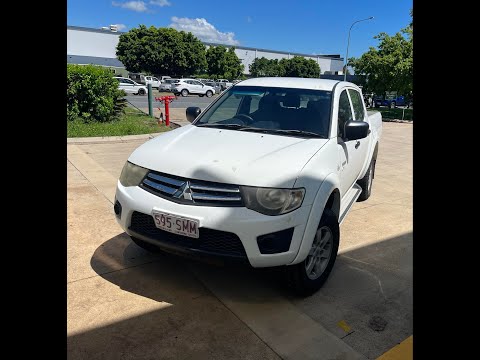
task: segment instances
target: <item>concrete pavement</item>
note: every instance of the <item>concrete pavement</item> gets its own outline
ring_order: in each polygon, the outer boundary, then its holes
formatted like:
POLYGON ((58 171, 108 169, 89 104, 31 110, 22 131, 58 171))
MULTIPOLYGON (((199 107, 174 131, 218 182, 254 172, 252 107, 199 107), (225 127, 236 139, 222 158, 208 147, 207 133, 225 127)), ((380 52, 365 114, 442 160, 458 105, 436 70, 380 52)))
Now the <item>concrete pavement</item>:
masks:
POLYGON ((294 298, 285 291, 277 272, 269 270, 246 270, 217 268, 166 255, 151 255, 134 245, 115 222, 112 206, 116 180, 128 155, 148 137, 68 143, 67 148, 68 168, 68 268, 68 358, 136 358, 186 358, 213 359, 217 358, 284 359, 376 358, 412 335, 412 126, 407 124, 384 123, 384 137, 380 147, 372 196, 367 202, 356 203, 341 227, 340 255, 329 280, 317 294, 305 299, 294 298))

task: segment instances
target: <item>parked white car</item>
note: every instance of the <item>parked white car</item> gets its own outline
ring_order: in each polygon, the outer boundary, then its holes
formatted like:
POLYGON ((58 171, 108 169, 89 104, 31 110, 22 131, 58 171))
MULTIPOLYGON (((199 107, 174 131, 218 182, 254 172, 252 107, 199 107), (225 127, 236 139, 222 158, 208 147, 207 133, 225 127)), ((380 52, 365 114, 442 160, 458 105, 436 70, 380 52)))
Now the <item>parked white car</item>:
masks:
POLYGON ((141 84, 138 83, 130 79, 122 77, 115 77, 115 79, 117 79, 119 83, 119 89, 124 91, 128 94, 142 95, 146 95, 148 91, 147 87, 145 85, 141 84))
POLYGON ((379 112, 367 114, 360 88, 352 83, 325 79, 267 77, 244 80, 218 98, 202 113, 199 107, 187 107, 187 119, 193 123, 162 134, 140 146, 128 158, 118 181, 114 205, 117 221, 137 245, 151 251, 161 250, 197 258, 214 258, 226 262, 240 261, 255 267, 285 266, 286 281, 298 294, 309 295, 319 289, 327 279, 334 265, 340 240, 339 228, 355 201, 364 201, 370 198, 382 128, 382 118, 379 112))
POLYGON ((151 76, 145 76, 145 85, 151 84, 153 89, 154 88, 159 89, 161 82, 158 78, 151 76))
POLYGON ((171 85, 171 91, 176 95, 180 94, 185 97, 191 94, 199 95, 201 97, 205 96, 210 97, 216 93, 214 88, 210 86, 206 85, 201 82, 197 80, 193 79, 183 78, 185 79, 176 79, 171 85))

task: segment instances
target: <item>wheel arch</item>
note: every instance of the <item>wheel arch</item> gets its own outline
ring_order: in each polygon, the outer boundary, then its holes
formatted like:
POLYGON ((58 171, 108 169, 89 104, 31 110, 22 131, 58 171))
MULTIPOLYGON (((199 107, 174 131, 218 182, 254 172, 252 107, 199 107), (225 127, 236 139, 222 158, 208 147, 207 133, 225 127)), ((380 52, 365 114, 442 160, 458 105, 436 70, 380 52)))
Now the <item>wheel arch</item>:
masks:
POLYGON ((341 197, 338 174, 332 173, 326 177, 319 187, 313 203, 310 212, 302 239, 299 249, 293 261, 289 265, 297 264, 305 259, 310 249, 321 218, 325 209, 328 208, 332 210, 336 215, 338 219, 340 209, 341 197))

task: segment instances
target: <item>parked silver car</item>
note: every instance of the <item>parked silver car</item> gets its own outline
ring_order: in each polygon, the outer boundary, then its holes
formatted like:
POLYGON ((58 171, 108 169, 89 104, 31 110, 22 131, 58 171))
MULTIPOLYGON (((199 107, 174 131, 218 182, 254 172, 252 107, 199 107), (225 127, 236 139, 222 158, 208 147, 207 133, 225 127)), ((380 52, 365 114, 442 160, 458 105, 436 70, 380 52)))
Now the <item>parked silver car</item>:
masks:
POLYGON ((172 86, 171 88, 172 83, 179 79, 174 79, 171 78, 163 80, 159 86, 158 90, 162 92, 171 92, 172 90, 172 86))
POLYGON ((206 81, 202 83, 206 84, 204 85, 210 86, 214 88, 216 93, 218 94, 221 93, 222 89, 220 85, 220 84, 217 83, 213 81, 206 81))

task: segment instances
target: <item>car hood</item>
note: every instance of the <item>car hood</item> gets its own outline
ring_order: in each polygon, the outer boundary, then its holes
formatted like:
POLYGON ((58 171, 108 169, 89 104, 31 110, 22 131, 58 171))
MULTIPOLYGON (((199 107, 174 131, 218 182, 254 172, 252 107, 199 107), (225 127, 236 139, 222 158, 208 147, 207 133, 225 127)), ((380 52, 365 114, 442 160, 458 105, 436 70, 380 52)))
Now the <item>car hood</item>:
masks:
POLYGON ((289 136, 284 136, 214 128, 202 128, 191 125, 187 125, 172 131, 167 132, 143 144, 131 154, 128 161, 143 167, 164 173, 194 179, 224 183, 264 187, 271 187, 292 188, 301 170, 309 160, 329 140, 314 138, 307 139, 289 136))

